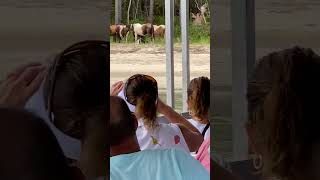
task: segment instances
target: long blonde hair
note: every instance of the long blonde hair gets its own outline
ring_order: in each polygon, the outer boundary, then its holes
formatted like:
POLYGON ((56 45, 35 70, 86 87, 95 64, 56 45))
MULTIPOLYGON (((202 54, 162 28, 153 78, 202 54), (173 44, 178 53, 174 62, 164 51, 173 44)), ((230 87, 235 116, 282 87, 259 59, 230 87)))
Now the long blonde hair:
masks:
POLYGON ((207 114, 209 110, 210 102, 210 82, 209 78, 205 77, 200 77, 192 80, 189 84, 187 92, 188 96, 188 108, 191 115, 201 119, 204 119, 207 114))

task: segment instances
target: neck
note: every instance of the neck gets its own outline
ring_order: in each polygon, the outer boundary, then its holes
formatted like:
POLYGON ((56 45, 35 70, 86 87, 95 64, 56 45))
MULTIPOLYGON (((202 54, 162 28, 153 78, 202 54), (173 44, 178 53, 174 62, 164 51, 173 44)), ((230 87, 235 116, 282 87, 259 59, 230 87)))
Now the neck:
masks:
POLYGON ((138 143, 138 141, 136 137, 132 137, 125 140, 120 144, 118 145, 111 146, 110 151, 110 157, 119 155, 124 154, 128 154, 138 152, 140 151, 140 147, 138 143))

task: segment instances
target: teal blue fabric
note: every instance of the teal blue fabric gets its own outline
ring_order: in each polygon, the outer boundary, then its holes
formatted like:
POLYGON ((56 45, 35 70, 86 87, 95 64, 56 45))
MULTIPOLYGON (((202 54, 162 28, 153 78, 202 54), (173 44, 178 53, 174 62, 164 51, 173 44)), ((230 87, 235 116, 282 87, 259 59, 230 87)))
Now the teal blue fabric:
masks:
POLYGON ((210 180, 210 175, 200 163, 184 151, 176 149, 169 149, 167 150, 146 150, 134 153, 126 154, 115 156, 110 158, 110 179, 113 180, 210 180))

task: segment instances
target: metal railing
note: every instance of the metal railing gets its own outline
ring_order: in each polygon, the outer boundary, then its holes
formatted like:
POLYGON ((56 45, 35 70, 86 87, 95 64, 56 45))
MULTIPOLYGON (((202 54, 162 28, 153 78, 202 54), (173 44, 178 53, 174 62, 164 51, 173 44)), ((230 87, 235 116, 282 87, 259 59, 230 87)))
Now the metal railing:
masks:
MULTIPOLYGON (((167 104, 174 108, 175 104, 174 103, 175 96, 174 98, 174 0, 165 0, 165 13, 166 35, 166 63, 167 85, 167 104)), ((180 0, 180 20, 181 24, 182 56, 182 92, 183 112, 187 112, 187 106, 186 102, 187 98, 187 87, 189 83, 190 79, 190 74, 189 51, 189 41, 188 37, 189 23, 189 0, 180 0)))

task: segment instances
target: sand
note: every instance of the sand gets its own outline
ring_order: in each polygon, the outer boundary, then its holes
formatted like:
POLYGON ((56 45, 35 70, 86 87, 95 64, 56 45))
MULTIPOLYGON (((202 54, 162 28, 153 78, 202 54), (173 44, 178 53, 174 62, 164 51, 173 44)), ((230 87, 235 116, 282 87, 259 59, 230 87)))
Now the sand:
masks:
MULTIPOLYGON (((111 46, 110 71, 111 75, 111 83, 113 83, 120 80, 124 80, 134 74, 138 73, 142 73, 151 75, 155 77, 158 82, 159 89, 165 89, 167 80, 166 77, 166 58, 165 51, 164 47, 158 46, 150 46, 146 47, 145 45, 137 46, 130 44, 117 44, 113 43, 111 46)), ((210 63, 209 46, 198 46, 190 45, 190 74, 191 78, 202 76, 210 77, 210 63)), ((176 89, 181 90, 182 86, 182 57, 181 48, 175 48, 174 54, 175 82, 176 89)))

